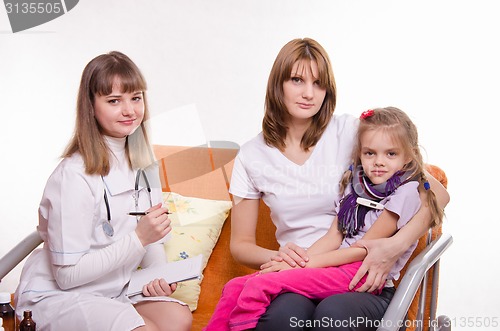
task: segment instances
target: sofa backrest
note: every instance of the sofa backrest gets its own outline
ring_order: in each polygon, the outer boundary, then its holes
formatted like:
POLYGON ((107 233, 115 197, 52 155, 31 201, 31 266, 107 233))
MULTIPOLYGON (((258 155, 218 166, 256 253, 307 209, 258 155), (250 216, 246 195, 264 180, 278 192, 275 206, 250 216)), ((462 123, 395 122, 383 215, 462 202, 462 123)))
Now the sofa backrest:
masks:
POLYGON ((213 148, 204 146, 198 147, 172 146, 155 145, 154 150, 160 169, 160 178, 163 192, 174 192, 186 196, 208 199, 221 200, 230 200, 230 196, 228 191, 232 168, 235 157, 239 149, 234 148, 213 148))
MULTIPOLYGON (((208 199, 221 200, 231 200, 230 195, 228 191, 235 157, 239 149, 234 148, 215 148, 204 146, 194 147, 174 146, 154 145, 154 151, 158 161, 163 192, 174 192, 186 196, 208 199)), ((257 242, 264 247, 274 249, 278 247, 275 237, 275 227, 271 221, 269 208, 261 201, 259 209, 259 221, 257 229, 257 242)), ((222 242, 227 238, 221 238, 222 242)))

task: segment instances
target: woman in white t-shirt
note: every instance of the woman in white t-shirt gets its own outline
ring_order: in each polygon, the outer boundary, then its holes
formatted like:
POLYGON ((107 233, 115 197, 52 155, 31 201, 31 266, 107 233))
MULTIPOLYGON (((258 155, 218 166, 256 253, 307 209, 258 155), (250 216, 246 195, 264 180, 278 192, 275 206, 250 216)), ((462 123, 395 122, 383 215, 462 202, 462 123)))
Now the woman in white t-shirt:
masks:
POLYGON ((25 264, 16 293, 17 312, 20 319, 24 310, 31 310, 38 330, 93 330, 97 331, 154 330, 190 331, 192 316, 186 304, 169 297, 176 290, 176 284, 168 285, 164 279, 144 284, 142 294, 127 297, 127 286, 133 272, 140 266, 144 269, 167 262, 163 242, 171 229, 167 209, 163 207, 157 168, 154 163, 145 124, 149 116, 146 100, 146 82, 136 65, 123 53, 111 52, 97 57, 88 63, 82 74, 77 103, 77 116, 74 136, 69 143, 61 161, 48 180, 40 203, 38 232, 44 241, 43 249, 34 250, 25 264), (133 216, 129 212, 147 212, 141 217, 133 216))
MULTIPOLYGON (((257 270, 270 261, 285 261, 292 266, 304 266, 308 259, 306 249, 327 232, 335 216, 335 201, 339 193, 339 184, 342 174, 349 166, 359 120, 349 115, 334 116, 336 101, 336 87, 329 57, 320 44, 309 38, 292 40, 281 49, 273 65, 268 82, 262 133, 242 146, 234 165, 230 190, 234 197, 235 204, 232 210, 231 252, 236 261, 257 270), (261 197, 270 208, 272 221, 276 226, 276 238, 281 247, 277 252, 256 245, 256 230, 259 201, 261 197)), ((394 287, 386 287, 378 297, 366 293, 382 287, 393 264, 430 226, 431 220, 428 208, 423 206, 407 225, 393 237, 357 242, 368 250, 368 254, 352 282, 352 287, 369 271, 366 283, 356 291, 332 296, 318 303, 296 293, 286 293, 278 296, 271 304, 257 325, 256 330, 301 330, 303 326, 318 326, 320 330, 361 330, 381 319, 394 293, 394 287), (355 327, 348 321, 356 321, 355 327)), ((439 204, 444 208, 450 197, 440 183, 429 175, 429 180, 438 198, 439 204)))

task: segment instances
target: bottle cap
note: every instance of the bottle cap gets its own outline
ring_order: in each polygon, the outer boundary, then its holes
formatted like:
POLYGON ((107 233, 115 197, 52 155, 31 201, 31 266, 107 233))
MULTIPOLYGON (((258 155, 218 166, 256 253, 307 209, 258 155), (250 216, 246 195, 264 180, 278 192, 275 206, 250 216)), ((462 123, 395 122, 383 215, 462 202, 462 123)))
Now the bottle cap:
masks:
POLYGON ((0 303, 10 303, 11 299, 11 297, 10 293, 6 292, 0 292, 0 303))

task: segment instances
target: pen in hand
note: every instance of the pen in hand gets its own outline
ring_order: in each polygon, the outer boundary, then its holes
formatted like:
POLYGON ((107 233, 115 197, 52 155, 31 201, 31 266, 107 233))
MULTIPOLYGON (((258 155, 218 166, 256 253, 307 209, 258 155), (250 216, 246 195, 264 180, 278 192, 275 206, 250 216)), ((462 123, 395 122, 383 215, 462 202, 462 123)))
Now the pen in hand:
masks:
MULTIPOLYGON (((127 213, 129 214, 127 215, 132 216, 144 216, 148 214, 150 212, 146 211, 132 211, 127 213)), ((172 213, 167 211, 166 214, 170 214, 172 213)))

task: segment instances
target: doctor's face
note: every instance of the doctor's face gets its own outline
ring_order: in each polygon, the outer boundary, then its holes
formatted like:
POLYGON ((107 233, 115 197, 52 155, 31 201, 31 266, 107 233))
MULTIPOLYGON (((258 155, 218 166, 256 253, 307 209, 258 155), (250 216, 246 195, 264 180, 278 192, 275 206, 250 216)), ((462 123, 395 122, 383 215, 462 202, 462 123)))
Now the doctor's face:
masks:
POLYGON ((142 122, 145 108, 142 91, 137 91, 129 93, 125 92, 121 92, 120 86, 116 81, 113 85, 111 94, 107 95, 96 95, 94 103, 95 117, 101 128, 103 134, 113 137, 120 138, 126 137, 135 131, 142 122))

